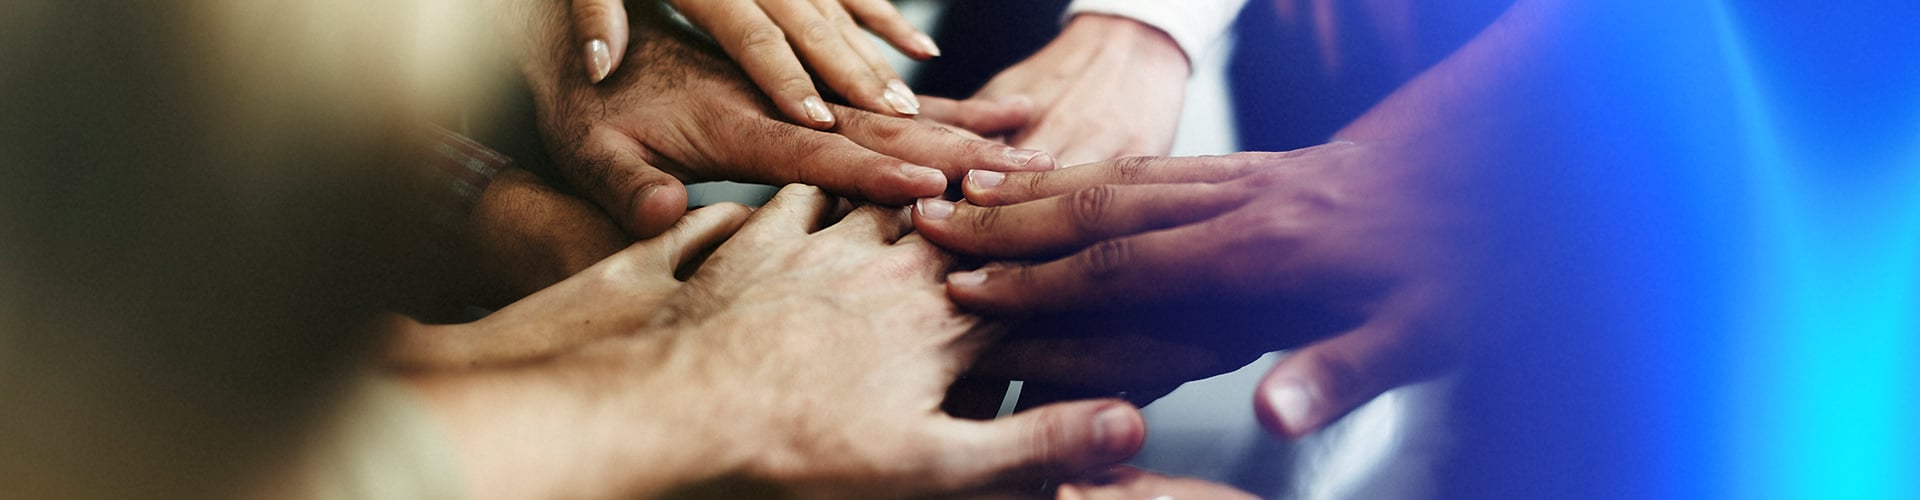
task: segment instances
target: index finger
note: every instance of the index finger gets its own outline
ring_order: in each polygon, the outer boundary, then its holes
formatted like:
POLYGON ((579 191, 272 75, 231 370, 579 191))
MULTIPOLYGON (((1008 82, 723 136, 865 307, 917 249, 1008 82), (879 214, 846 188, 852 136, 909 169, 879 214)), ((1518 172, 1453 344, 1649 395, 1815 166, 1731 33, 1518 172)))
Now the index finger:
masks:
POLYGON ((1196 253, 1195 241, 1220 241, 1222 230, 1215 221, 1103 241, 1066 257, 1038 264, 995 264, 972 271, 953 273, 948 276, 948 293, 955 303, 972 309, 992 313, 1015 313, 1071 310, 1094 306, 1138 304, 1198 294, 1227 281, 1220 276, 1225 271, 1244 267, 1232 262, 1216 262, 1196 253))
POLYGON ((1061 195, 1104 184, 1158 184, 1223 182, 1244 176, 1263 166, 1271 158, 1265 153, 1242 153, 1224 156, 1178 157, 1130 157, 1039 172, 969 172, 962 187, 967 199, 977 205, 992 206, 1019 203, 1061 195))

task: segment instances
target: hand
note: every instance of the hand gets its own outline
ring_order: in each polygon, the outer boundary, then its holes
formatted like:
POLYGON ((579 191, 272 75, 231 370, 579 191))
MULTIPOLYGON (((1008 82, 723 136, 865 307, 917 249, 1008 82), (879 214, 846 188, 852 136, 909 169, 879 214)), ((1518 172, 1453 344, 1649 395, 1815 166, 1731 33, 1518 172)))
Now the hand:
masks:
MULTIPOLYGON (((572 73, 536 63, 527 70, 540 112, 542 133, 563 175, 638 238, 657 234, 681 215, 686 202, 683 182, 727 180, 768 184, 805 183, 820 186, 836 194, 880 203, 905 204, 918 197, 936 196, 968 169, 1012 170, 1053 168, 1053 160, 1046 155, 953 134, 941 128, 837 106, 830 107, 839 120, 836 134, 812 130, 772 118, 772 110, 730 63, 678 27, 646 15, 634 17, 635 28, 647 32, 629 51, 629 63, 643 65, 647 71, 620 72, 598 87, 563 75, 572 73)), ((553 61, 563 61, 564 51, 552 51, 553 61)), ((560 26, 535 20, 537 26, 560 26)))
POLYGON ((738 204, 721 204, 693 211, 663 234, 633 245, 542 292, 511 304, 473 323, 456 325, 425 325, 395 317, 384 359, 389 366, 410 369, 466 368, 520 364, 556 356, 598 339, 632 333, 646 326, 654 314, 684 284, 674 276, 690 267, 739 228, 751 211, 738 204))
MULTIPOLYGON (((1072 477, 1122 461, 1140 447, 1145 431, 1137 410, 1121 401, 1087 401, 1049 406, 991 422, 962 421, 937 411, 943 390, 992 336, 975 318, 955 311, 939 281, 952 259, 918 236, 910 235, 908 219, 900 210, 867 205, 822 229, 836 204, 815 188, 790 185, 756 213, 641 328, 541 363, 488 370, 414 375, 413 381, 465 451, 472 491, 505 497, 651 497, 674 491, 724 496, 860 497, 925 495, 961 491, 1008 478, 1072 477)), ((566 283, 528 299, 601 310, 619 322, 634 309, 585 305, 604 295, 566 283)), ((610 270, 634 269, 643 253, 626 251, 601 264, 610 270)))
POLYGON ((485 276, 484 284, 475 287, 484 290, 479 305, 496 306, 507 304, 564 280, 634 243, 607 214, 588 201, 560 191, 532 173, 516 168, 507 168, 499 173, 483 192, 468 216, 464 233, 472 249, 470 258, 474 272, 485 276))
MULTIPOLYGON (((856 106, 869 111, 909 116, 919 114, 921 103, 872 44, 861 25, 885 39, 892 46, 914 59, 924 60, 940 55, 932 39, 914 27, 887 0, 670 0, 676 10, 715 39, 786 116, 797 123, 823 129, 833 126, 836 120, 820 96, 803 62, 819 74, 822 81, 856 106)), ((623 0, 573 0, 573 26, 585 55, 590 81, 597 84, 618 67, 627 48, 628 26, 623 0)))
POLYGON ((1029 96, 1037 104, 1035 121, 1011 138, 1014 146, 1052 152, 1063 166, 1137 155, 1166 155, 1171 146, 1182 107, 1185 85, 1191 71, 1183 50, 1165 33, 1130 19, 1096 14, 1075 15, 1058 37, 1032 56, 997 75, 975 96, 988 99, 1019 95, 1029 96))
MULTIPOLYGON (((976 310, 1000 313, 1066 312, 1096 308, 1232 299, 1239 304, 1291 304, 1278 311, 1309 305, 1331 318, 1362 318, 1356 328, 1291 354, 1264 378, 1257 408, 1270 430, 1295 436, 1314 430, 1387 389, 1436 373, 1460 346, 1459 294, 1462 216, 1449 208, 1465 205, 1443 195, 1470 192, 1432 155, 1401 145, 1336 143, 1285 153, 1247 153, 1218 157, 1158 159, 1133 158, 1043 173, 973 173, 962 186, 971 204, 924 199, 915 212, 916 225, 925 237, 957 252, 995 258, 1040 259, 1038 263, 1003 262, 949 277, 949 291, 956 302, 976 310)), ((1311 338, 1285 332, 1295 324, 1276 323, 1279 340, 1311 338)), ((1309 329, 1341 324, 1332 320, 1309 329)))

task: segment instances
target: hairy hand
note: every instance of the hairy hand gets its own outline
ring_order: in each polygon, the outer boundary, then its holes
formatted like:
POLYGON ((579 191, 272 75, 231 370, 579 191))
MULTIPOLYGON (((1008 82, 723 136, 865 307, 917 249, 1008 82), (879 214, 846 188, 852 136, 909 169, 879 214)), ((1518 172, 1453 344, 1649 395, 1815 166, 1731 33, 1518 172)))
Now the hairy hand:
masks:
POLYGON ((634 244, 576 274, 569 271, 559 283, 472 323, 456 325, 424 325, 403 321, 389 340, 384 357, 387 365, 409 369, 465 368, 514 365, 552 357, 599 339, 630 334, 644 327, 683 284, 676 278, 740 227, 751 211, 737 204, 720 204, 693 211, 661 235, 634 244))
MULTIPOLYGON (((891 4, 884 0, 672 0, 675 9, 715 39, 790 120, 818 128, 831 127, 835 122, 802 62, 814 70, 825 84, 859 107, 869 111, 910 116, 920 113, 921 103, 866 36, 869 29, 908 56, 923 60, 940 55, 931 38, 912 26, 891 4)), ((623 0, 573 0, 573 27, 582 48, 590 81, 598 83, 618 68, 628 46, 629 28, 623 0)))
MULTIPOLYGON (((626 64, 644 70, 620 72, 595 86, 570 69, 565 44, 549 32, 550 50, 538 52, 526 71, 539 108, 542 134, 562 173, 583 193, 601 205, 636 238, 659 233, 685 210, 684 182, 726 180, 767 184, 805 183, 820 186, 837 195, 888 204, 907 204, 917 197, 936 196, 969 168, 1007 171, 1053 168, 1052 158, 1037 151, 1015 149, 907 119, 829 105, 838 126, 830 133, 779 120, 769 100, 718 50, 652 11, 633 16, 634 37, 626 64)), ((556 12, 548 12, 548 32, 564 24, 556 12)))

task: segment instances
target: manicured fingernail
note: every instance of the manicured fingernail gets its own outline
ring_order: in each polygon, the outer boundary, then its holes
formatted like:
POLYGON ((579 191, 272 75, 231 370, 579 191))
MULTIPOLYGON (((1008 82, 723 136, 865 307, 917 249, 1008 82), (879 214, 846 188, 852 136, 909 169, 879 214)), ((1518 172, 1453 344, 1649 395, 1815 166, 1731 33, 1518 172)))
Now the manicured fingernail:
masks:
POLYGON ((937 57, 941 55, 941 50, 930 36, 924 33, 916 33, 914 37, 916 41, 929 56, 937 57))
POLYGON ((802 100, 803 107, 808 117, 815 122, 823 124, 829 124, 834 122, 834 118, 831 112, 826 105, 823 100, 816 96, 808 96, 802 100))
POLYGON ((917 200, 916 207, 922 218, 929 220, 943 220, 951 216, 955 209, 954 204, 948 201, 932 198, 917 200))
POLYGON ((1110 455, 1130 454, 1136 443, 1137 426, 1129 408, 1116 404, 1097 413, 1094 418, 1094 431, 1095 441, 1102 451, 1110 455))
POLYGON ((1270 391, 1267 399, 1275 416, 1279 418, 1283 427, 1290 431, 1297 431, 1304 428, 1311 409, 1311 403, 1310 396, 1302 384, 1296 382, 1286 384, 1270 391))
POLYGON ((959 272, 949 274, 947 278, 947 282, 953 285, 963 287, 969 287, 981 285, 986 281, 987 277, 985 271, 976 270, 971 271, 959 272))
POLYGON ((966 177, 966 182, 977 188, 983 189, 992 188, 1001 184, 1006 175, 999 172, 984 170, 970 170, 966 177))
POLYGON ((1025 149, 1008 149, 1005 154, 1011 163, 1022 168, 1033 170, 1051 170, 1055 168, 1055 161, 1051 156, 1041 151, 1025 149))
POLYGON ((913 108, 917 111, 921 105, 916 95, 904 82, 898 79, 892 79, 887 84, 887 88, 904 96, 911 102, 913 108))
POLYGON ((598 83, 606 78, 611 72, 611 57, 609 45, 603 40, 596 39, 588 42, 585 48, 589 74, 592 83, 598 83))
POLYGON ((917 115, 919 111, 918 107, 909 93, 904 93, 890 86, 883 94, 883 97, 896 112, 907 115, 917 115))

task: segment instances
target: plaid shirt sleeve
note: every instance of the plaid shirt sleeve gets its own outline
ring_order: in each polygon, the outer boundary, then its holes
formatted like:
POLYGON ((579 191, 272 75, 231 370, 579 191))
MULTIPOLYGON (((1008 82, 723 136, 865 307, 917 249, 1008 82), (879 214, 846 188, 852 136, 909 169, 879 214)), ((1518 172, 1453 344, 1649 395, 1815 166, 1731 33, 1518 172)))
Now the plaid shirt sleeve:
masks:
POLYGON ((428 153, 421 174, 427 177, 427 185, 434 190, 423 201, 432 212, 432 219, 444 232, 457 233, 467 215, 497 174, 511 164, 513 160, 460 134, 434 125, 428 132, 428 153))

